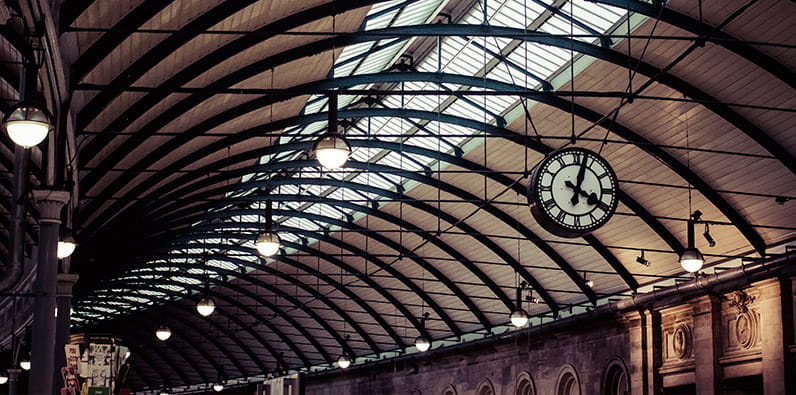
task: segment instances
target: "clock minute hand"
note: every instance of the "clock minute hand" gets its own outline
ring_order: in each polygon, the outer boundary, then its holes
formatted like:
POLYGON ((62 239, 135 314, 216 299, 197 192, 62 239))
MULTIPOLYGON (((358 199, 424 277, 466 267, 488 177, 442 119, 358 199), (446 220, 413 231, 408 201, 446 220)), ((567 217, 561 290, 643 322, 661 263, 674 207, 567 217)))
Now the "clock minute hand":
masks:
POLYGON ((580 188, 584 179, 587 161, 588 157, 584 154, 583 160, 580 166, 578 173, 576 177, 576 183, 573 189, 574 191, 573 196, 571 199, 571 203, 574 205, 578 204, 579 200, 578 196, 581 191, 580 188))

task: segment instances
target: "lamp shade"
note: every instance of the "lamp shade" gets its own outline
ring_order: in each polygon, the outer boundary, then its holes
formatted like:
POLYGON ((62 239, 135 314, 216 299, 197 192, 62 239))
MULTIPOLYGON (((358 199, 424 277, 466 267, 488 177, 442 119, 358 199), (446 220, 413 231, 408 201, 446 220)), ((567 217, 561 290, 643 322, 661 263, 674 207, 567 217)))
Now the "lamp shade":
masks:
POLYGON ((681 254, 679 260, 682 267, 686 271, 690 273, 694 273, 700 270, 704 263, 704 257, 698 249, 694 248, 686 248, 681 254))
POLYGON ((275 255, 278 251, 281 246, 281 241, 277 233, 269 230, 260 234, 255 241, 255 246, 259 254, 265 257, 269 257, 275 255))
POLYGON ((165 341, 169 339, 172 333, 169 327, 165 325, 160 325, 162 326, 158 327, 155 333, 157 338, 162 341, 165 341))
POLYGON ((206 297, 208 298, 203 298, 197 303, 196 308, 197 312, 201 315, 205 317, 210 316, 214 311, 216 306, 212 298, 206 297))
POLYGON ((518 328, 525 326, 529 320, 527 312, 523 309, 515 309, 510 315, 510 321, 512 325, 518 328))
POLYGON ((214 383, 212 387, 215 392, 220 392, 224 389, 224 385, 221 383, 214 383))
POLYGON ((0 385, 6 384, 9 380, 9 377, 7 373, 5 372, 0 372, 0 385))
POLYGON ((4 121, 4 125, 10 137, 14 143, 23 147, 28 148, 35 146, 42 142, 46 137, 52 127, 51 118, 49 114, 45 109, 33 104, 24 102, 16 105, 8 114, 4 121))
POLYGON ((351 147, 342 135, 331 133, 327 133, 320 138, 316 143, 314 149, 315 156, 323 167, 331 169, 335 169, 343 167, 351 154, 351 147))
POLYGON ((431 342, 429 338, 426 336, 421 334, 421 335, 416 338, 414 343, 416 348, 420 352, 425 352, 429 350, 431 346, 431 342))
POLYGON ((31 368, 31 361, 28 359, 24 359, 19 362, 20 369, 21 368, 24 370, 29 371, 31 368))
POLYGON ((75 251, 77 244, 71 230, 66 228, 62 228, 60 233, 59 240, 57 246, 57 259, 64 259, 70 256, 75 251))
POLYGON ((351 364, 352 362, 350 358, 347 354, 342 354, 338 359, 338 366, 343 369, 344 369, 348 368, 351 364))

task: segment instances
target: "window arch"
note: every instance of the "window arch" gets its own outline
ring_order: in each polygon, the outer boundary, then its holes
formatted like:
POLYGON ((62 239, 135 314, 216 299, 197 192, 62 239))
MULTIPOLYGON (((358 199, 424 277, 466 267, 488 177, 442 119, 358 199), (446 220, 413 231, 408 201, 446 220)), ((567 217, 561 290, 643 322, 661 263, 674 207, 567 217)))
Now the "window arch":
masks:
POLYGON ((457 393, 455 387, 454 388, 453 384, 450 384, 446 386, 441 393, 441 395, 457 395, 457 393))
POLYGON ((518 377, 515 386, 514 395, 534 395, 536 394, 534 382, 529 373, 523 371, 518 377))
POLYGON ((484 379, 479 385, 477 391, 476 390, 476 395, 495 395, 494 387, 489 379, 484 379))
POLYGON ((556 395, 580 395, 581 393, 580 385, 577 373, 572 365, 565 365, 559 372, 556 388, 556 395))
POLYGON ((607 395, 625 395, 630 394, 630 388, 629 375, 626 366, 621 358, 617 357, 613 357, 608 363, 603 375, 603 379, 602 392, 607 395))

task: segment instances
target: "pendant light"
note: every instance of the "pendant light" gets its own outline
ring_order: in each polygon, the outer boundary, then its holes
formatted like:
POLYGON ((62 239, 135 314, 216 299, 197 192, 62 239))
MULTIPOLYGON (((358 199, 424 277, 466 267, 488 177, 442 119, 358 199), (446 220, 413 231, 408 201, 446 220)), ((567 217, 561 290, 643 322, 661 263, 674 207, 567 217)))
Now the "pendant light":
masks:
POLYGON ((157 328, 157 329, 155 333, 157 338, 162 341, 166 341, 170 338, 172 333, 169 327, 164 324, 157 328))
POLYGON ((341 354, 337 361, 338 365, 341 369, 347 369, 352 364, 352 360, 346 351, 347 344, 350 339, 350 335, 346 335, 343 344, 343 349, 341 354))
POLYGON ((219 382, 212 384, 212 388, 215 392, 219 392, 223 391, 224 387, 224 384, 220 382, 219 382))
POLYGON ((28 102, 21 102, 14 106, 5 118, 3 123, 9 136, 14 143, 25 148, 30 148, 39 144, 46 138, 49 132, 53 127, 49 112, 45 109, 35 104, 28 102))
POLYGON ((0 372, 0 385, 6 384, 9 380, 9 378, 8 374, 4 371, 2 372, 0 372))
POLYGON ((513 326, 520 328, 524 326, 529 322, 529 318, 527 313, 522 307, 522 293, 527 284, 524 280, 516 289, 516 302, 514 310, 510 313, 510 321, 513 326))
POLYGON ((414 343, 416 348, 419 352, 425 352, 430 349, 432 344, 430 338, 426 335, 425 324, 430 314, 426 311, 421 319, 420 326, 420 335, 416 338, 414 343))
POLYGON ((31 368, 31 362, 29 358, 28 357, 24 357, 21 361, 20 359, 19 366, 20 368, 26 371, 29 371, 31 368))
POLYGON ((704 258, 700 251, 695 247, 694 227, 696 223, 700 220, 702 213, 698 210, 696 210, 688 221, 688 247, 679 255, 679 262, 684 270, 690 273, 696 273, 701 269, 704 263, 704 258))
POLYGON ((266 257, 270 257, 276 254, 281 246, 281 241, 278 235, 273 229, 272 216, 272 200, 266 200, 266 222, 265 229, 257 238, 254 243, 257 250, 260 255, 266 257))
POLYGON ((345 139, 338 131, 338 114, 337 110, 338 104, 337 92, 333 92, 329 94, 328 104, 329 108, 328 131, 321 136, 314 146, 313 151, 316 157, 322 166, 329 169, 337 169, 343 167, 351 155, 351 148, 349 144, 345 139))
POLYGON ((61 229, 60 237, 57 246, 57 259, 64 259, 70 256, 75 251, 77 244, 71 230, 65 227, 61 229))
POLYGON ((197 311, 201 316, 206 317, 210 316, 214 311, 216 306, 212 298, 208 297, 204 297, 197 303, 196 308, 197 311))

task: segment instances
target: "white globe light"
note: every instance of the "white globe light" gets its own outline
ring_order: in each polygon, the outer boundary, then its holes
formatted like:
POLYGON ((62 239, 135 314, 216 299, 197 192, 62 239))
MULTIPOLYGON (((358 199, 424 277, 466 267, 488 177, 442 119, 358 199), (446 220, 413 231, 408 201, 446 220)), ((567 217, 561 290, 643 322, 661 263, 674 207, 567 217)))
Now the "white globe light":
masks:
POLYGON ((265 257, 269 257, 275 255, 279 250, 281 246, 281 242, 279 236, 274 232, 270 231, 266 231, 259 235, 255 241, 255 246, 259 254, 265 257))
POLYGON ((212 387, 215 392, 220 392, 224 389, 224 385, 221 383, 214 383, 212 387))
POLYGON ((342 136, 334 134, 327 133, 315 144, 314 151, 318 160, 323 167, 331 169, 335 169, 343 167, 351 155, 351 150, 350 146, 342 136))
POLYGON ((196 304, 196 309, 199 314, 205 317, 212 315, 215 309, 215 304, 212 298, 203 298, 196 304))
POLYGON ((594 286, 594 281, 590 279, 589 279, 585 281, 585 285, 590 288, 593 288, 594 286))
POLYGON ((694 273, 700 270, 704 263, 704 259, 702 255, 698 249, 692 248, 686 248, 682 253, 679 260, 681 265, 684 270, 690 273, 694 273))
POLYGON ((345 353, 338 358, 338 366, 343 369, 347 368, 351 365, 352 361, 345 353))
POLYGON ((527 313, 522 309, 515 309, 510 316, 510 321, 512 325, 518 328, 525 326, 529 320, 527 313))
POLYGON ((77 244, 73 241, 63 240, 65 241, 59 241, 57 245, 57 259, 64 259, 70 256, 75 251, 77 244))
POLYGON ((52 126, 49 114, 44 110, 35 105, 20 103, 11 111, 5 119, 4 124, 9 136, 15 144, 28 148, 35 146, 42 142, 47 136, 52 126))
POLYGON ((19 362, 19 366, 24 370, 29 371, 31 368, 31 361, 29 360, 23 360, 19 362))
POLYGON ((162 341, 165 341, 169 339, 172 333, 169 327, 165 325, 160 325, 162 326, 158 327, 155 333, 157 338, 162 341))
POLYGON ((419 335, 415 340, 415 346, 419 352, 425 352, 429 350, 431 346, 431 342, 429 338, 423 335, 419 335))
POLYGON ((9 380, 9 375, 8 377, 7 373, 3 372, 4 373, 0 373, 0 385, 6 384, 9 380))

